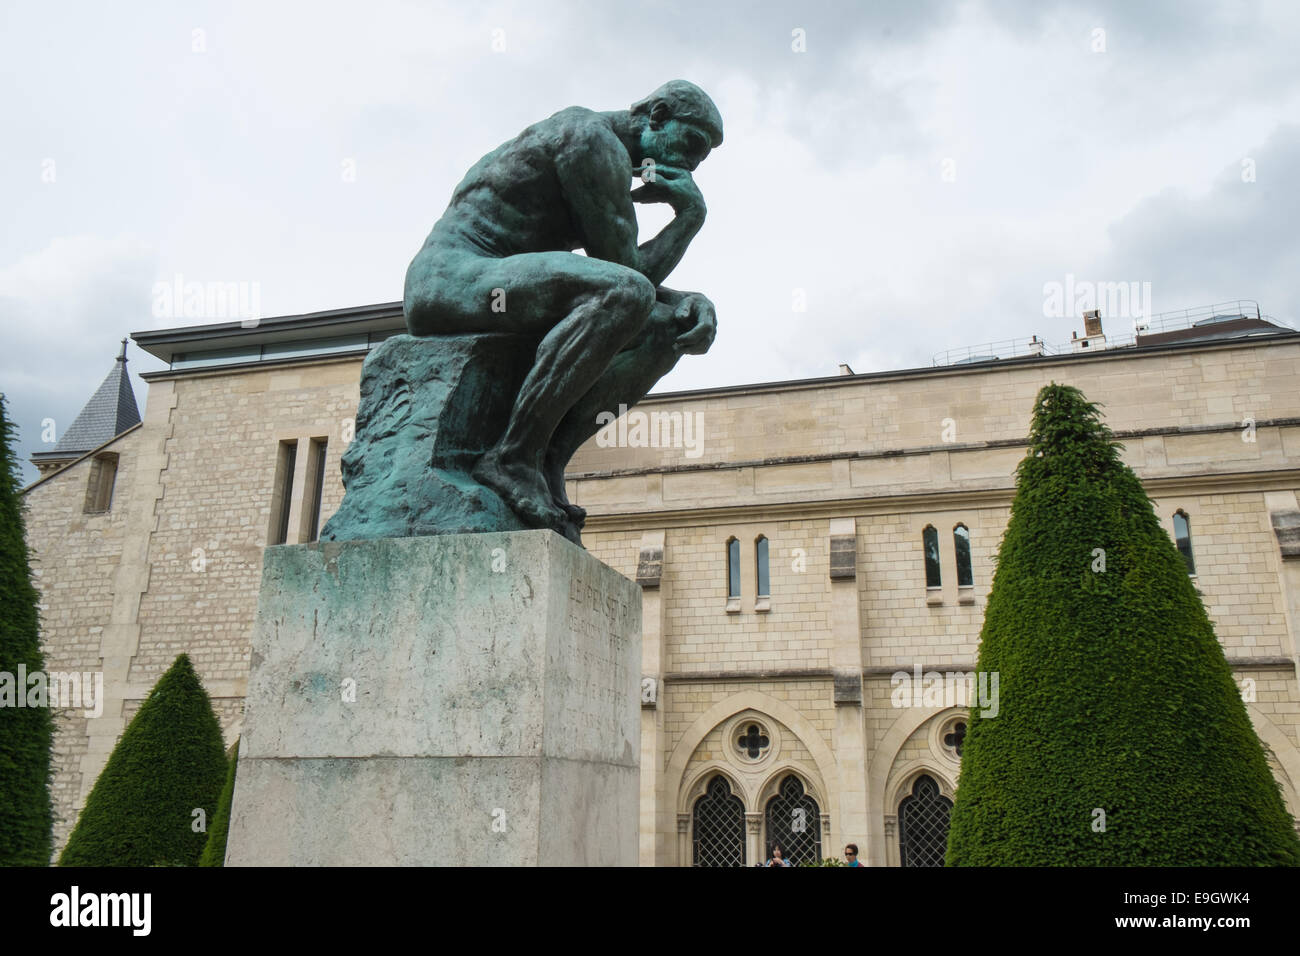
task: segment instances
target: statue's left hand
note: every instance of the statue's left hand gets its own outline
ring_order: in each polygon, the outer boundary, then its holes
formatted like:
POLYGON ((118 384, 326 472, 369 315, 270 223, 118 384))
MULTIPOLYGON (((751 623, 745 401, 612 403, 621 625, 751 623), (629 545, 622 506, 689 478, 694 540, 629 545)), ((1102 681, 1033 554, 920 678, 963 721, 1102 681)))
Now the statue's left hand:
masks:
POLYGON ((685 330, 675 338, 674 347, 680 354, 704 354, 714 341, 716 330, 716 316, 714 304, 706 297, 697 293, 687 293, 678 305, 674 313, 674 319, 680 328, 685 330))

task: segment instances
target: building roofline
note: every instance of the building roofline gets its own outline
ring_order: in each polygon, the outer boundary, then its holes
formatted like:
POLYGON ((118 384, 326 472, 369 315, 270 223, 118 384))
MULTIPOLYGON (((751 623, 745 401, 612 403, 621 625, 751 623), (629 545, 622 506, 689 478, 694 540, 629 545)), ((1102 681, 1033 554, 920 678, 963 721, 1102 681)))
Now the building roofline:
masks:
POLYGON ((143 427, 143 422, 137 422, 108 441, 89 451, 80 454, 75 458, 56 470, 41 476, 35 481, 20 490, 20 494, 25 494, 47 481, 60 475, 86 459, 94 456, 124 437, 143 427))
MULTIPOLYGON (((804 389, 868 382, 883 382, 934 375, 978 375, 994 367, 1001 369, 1033 365, 1043 367, 1183 351, 1209 350, 1300 341, 1300 332, 1280 327, 1276 333, 1235 337, 1132 345, 1054 355, 1025 355, 959 365, 939 365, 743 384, 649 393, 644 401, 682 401, 718 396, 804 389)), ((271 318, 246 329, 239 321, 132 333, 132 339, 144 350, 170 364, 173 356, 202 345, 205 350, 298 339, 305 330, 321 329, 386 331, 405 327, 401 301, 271 318)), ((218 374, 319 361, 323 356, 286 357, 282 359, 137 373, 146 381, 202 374, 218 374)), ((364 351, 331 354, 331 360, 363 356, 364 351)))
POLYGON ((841 373, 818 377, 655 393, 649 393, 643 401, 699 399, 703 397, 806 389, 875 381, 884 382, 915 377, 980 374, 995 369, 1058 366, 1076 362, 1103 361, 1128 357, 1143 357, 1163 353, 1201 351, 1300 342, 1300 331, 1288 331, 1267 335, 1126 347, 1093 351, 1085 351, 1053 356, 1024 356, 960 365, 925 366, 905 369, 846 374, 841 373))
POLYGON ((163 369, 136 374, 147 383, 163 380, 220 376, 230 373, 282 368, 288 366, 303 367, 364 359, 371 349, 355 349, 355 350, 296 356, 287 356, 279 358, 179 369, 163 369))
POLYGON ((196 349, 213 350, 295 340, 303 337, 303 333, 313 331, 334 331, 340 335, 350 331, 388 331, 405 327, 403 303, 394 302, 259 319, 255 325, 247 326, 240 321, 134 332, 130 336, 141 349, 169 364, 177 354, 196 349))

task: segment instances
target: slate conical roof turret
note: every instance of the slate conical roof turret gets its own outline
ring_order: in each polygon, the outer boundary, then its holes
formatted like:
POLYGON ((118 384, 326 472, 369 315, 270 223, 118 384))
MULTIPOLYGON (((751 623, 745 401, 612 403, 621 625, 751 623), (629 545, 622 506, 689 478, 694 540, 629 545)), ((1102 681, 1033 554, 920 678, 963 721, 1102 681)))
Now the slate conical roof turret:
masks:
POLYGON ((51 451, 34 453, 31 458, 39 466, 70 461, 104 444, 140 422, 141 418, 129 377, 126 357, 127 339, 124 338, 113 368, 51 451))

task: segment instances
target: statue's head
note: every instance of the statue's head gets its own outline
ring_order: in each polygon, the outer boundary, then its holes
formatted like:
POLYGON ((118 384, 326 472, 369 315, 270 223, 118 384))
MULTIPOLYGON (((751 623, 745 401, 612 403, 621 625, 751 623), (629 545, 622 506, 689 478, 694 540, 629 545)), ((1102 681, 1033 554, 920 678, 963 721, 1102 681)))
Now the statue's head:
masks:
POLYGON ((696 85, 683 80, 672 80, 630 107, 630 113, 634 119, 642 121, 641 145, 642 158, 650 158, 659 164, 693 170, 723 140, 722 119, 716 106, 708 95, 696 85))

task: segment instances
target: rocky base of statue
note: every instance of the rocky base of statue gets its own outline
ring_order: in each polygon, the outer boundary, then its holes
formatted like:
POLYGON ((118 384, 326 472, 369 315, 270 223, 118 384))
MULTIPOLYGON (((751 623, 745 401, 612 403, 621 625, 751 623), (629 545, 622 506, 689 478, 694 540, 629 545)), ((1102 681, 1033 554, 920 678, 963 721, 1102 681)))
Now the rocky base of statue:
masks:
POLYGON ((473 466, 504 431, 520 386, 532 367, 539 338, 502 333, 416 337, 400 333, 387 339, 368 355, 363 365, 354 437, 341 459, 345 495, 340 507, 321 532, 321 541, 336 541, 527 529, 524 523, 495 491, 471 477, 473 466))
POLYGON ((281 546, 266 549, 227 849, 226 865, 630 865, 638 862, 640 588, 551 530, 281 546))

